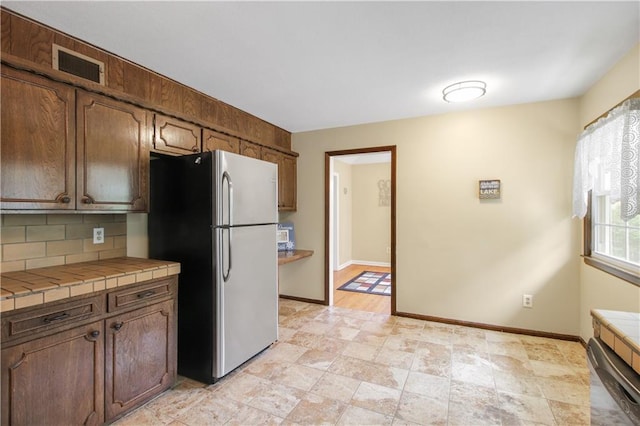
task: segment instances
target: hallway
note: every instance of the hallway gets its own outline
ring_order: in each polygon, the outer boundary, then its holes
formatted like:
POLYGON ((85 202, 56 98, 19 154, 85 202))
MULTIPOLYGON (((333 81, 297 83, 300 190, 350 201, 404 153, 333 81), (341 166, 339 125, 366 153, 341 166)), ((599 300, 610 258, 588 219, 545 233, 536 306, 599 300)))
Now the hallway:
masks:
POLYGON ((333 273, 334 306, 351 309, 369 312, 385 314, 390 314, 391 310, 391 296, 372 295, 347 291, 338 291, 337 288, 356 276, 365 271, 382 272, 390 272, 390 267, 383 267, 353 264, 345 268, 333 273))

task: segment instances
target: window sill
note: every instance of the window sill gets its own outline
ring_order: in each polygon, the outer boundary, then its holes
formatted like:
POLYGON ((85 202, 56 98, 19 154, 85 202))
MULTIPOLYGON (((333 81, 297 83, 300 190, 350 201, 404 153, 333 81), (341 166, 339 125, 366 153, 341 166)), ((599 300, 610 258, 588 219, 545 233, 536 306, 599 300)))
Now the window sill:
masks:
POLYGON ((631 272, 627 271, 609 263, 602 261, 602 260, 587 256, 583 256, 585 264, 589 265, 595 268, 617 277, 630 283, 640 287, 640 276, 631 272))

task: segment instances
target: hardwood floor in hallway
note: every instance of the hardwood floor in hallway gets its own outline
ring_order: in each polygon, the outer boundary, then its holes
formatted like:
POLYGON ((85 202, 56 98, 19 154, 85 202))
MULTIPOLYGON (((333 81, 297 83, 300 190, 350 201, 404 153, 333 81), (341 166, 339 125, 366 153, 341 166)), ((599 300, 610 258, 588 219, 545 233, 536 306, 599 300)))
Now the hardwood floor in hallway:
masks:
POLYGON ((365 271, 382 272, 390 272, 390 268, 355 264, 338 271, 334 271, 333 276, 334 306, 376 313, 390 314, 391 310, 391 296, 374 295, 345 291, 338 291, 337 288, 356 276, 365 271))

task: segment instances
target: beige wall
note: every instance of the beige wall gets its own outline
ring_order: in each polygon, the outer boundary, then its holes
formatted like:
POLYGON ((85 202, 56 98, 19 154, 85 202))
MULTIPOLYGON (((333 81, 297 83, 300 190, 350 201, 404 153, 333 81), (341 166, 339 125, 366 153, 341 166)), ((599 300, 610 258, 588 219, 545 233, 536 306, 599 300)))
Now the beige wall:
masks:
POLYGON ((126 215, 118 214, 3 214, 1 218, 0 239, 0 252, 2 256, 1 272, 6 272, 23 270, 124 256, 127 254, 127 230, 126 215), (93 244, 93 227, 104 227, 105 241, 101 244, 93 244))
POLYGON ((324 151, 395 144, 397 150, 397 311, 491 324, 577 335, 579 327, 578 224, 571 220, 571 184, 574 143, 579 127, 577 100, 561 100, 517 106, 487 109, 294 134, 293 149, 298 152, 298 211, 287 216, 296 224, 298 247, 316 250, 316 254, 305 261, 280 270, 280 287, 283 294, 314 299, 323 299, 324 151), (502 179, 503 199, 496 202, 480 202, 477 189, 479 179, 502 179), (521 300, 523 293, 534 295, 534 309, 522 309, 521 300))
POLYGON ((132 213, 127 215, 127 255, 133 257, 148 258, 148 232, 147 228, 148 214, 142 213, 132 213))
POLYGON ((390 256, 385 249, 390 246, 390 205, 379 205, 380 190, 378 185, 381 180, 385 181, 390 179, 390 163, 378 163, 376 164, 357 164, 352 166, 353 204, 353 251, 352 260, 356 263, 370 263, 390 265, 390 256))
MULTIPOLYGON (((580 336, 586 341, 593 335, 590 314, 592 308, 601 309, 640 312, 640 288, 603 272, 590 266, 580 262, 580 336)), ((580 99, 580 123, 583 127, 613 107, 623 99, 640 89, 640 44, 633 49, 580 99)))

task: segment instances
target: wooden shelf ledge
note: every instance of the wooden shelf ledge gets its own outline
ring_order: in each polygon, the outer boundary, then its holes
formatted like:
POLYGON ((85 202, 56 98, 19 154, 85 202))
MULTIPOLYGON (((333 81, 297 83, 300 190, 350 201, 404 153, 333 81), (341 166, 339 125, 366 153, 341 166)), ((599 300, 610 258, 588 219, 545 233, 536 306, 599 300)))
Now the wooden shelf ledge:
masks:
POLYGON ((282 265, 296 261, 306 257, 312 256, 315 252, 312 250, 294 250, 290 251, 278 251, 278 265, 282 265))

